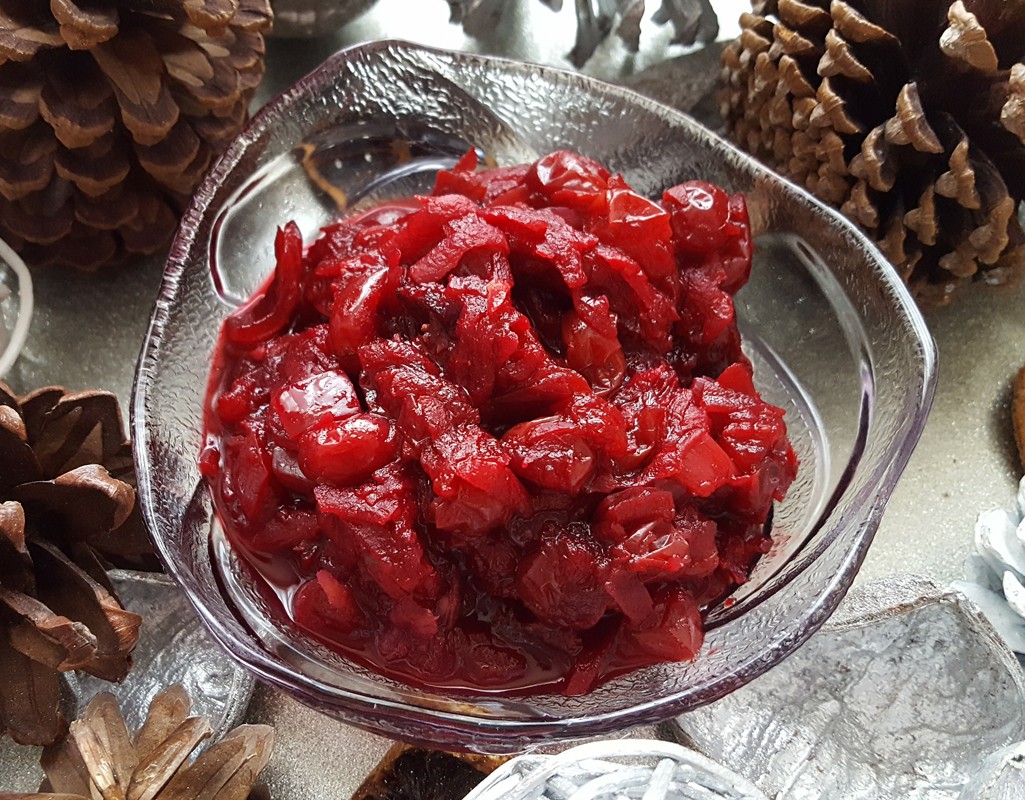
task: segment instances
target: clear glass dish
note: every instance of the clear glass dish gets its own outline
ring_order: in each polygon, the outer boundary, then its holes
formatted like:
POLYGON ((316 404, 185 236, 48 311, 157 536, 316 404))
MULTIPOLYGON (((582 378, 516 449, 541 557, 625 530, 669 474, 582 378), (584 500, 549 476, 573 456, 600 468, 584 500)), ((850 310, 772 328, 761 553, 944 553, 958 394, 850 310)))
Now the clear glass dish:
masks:
POLYGON ((174 242, 136 377, 132 426, 142 508, 168 572, 178 581, 215 637, 259 678, 336 717, 407 741, 485 751, 511 751, 542 740, 590 736, 678 714, 727 694, 785 658, 823 623, 847 591, 869 546, 887 499, 921 432, 932 399, 936 349, 919 313, 893 270, 874 247, 841 217, 684 116, 626 90, 554 69, 385 41, 341 52, 264 109, 232 145, 198 191, 174 242), (296 219, 308 241, 337 213, 342 192, 351 207, 428 189, 438 168, 449 165, 471 143, 500 164, 520 163, 557 148, 572 148, 600 160, 651 196, 684 179, 702 178, 746 194, 757 238, 752 282, 738 296, 739 316, 762 393, 788 410, 788 425, 802 465, 798 479, 774 515, 774 547, 729 600, 709 611, 706 644, 694 663, 655 666, 614 680, 585 696, 454 696, 410 688, 344 660, 273 620, 221 536, 196 464, 201 445, 203 396, 220 323, 239 300, 259 286, 270 270, 275 226, 296 219))

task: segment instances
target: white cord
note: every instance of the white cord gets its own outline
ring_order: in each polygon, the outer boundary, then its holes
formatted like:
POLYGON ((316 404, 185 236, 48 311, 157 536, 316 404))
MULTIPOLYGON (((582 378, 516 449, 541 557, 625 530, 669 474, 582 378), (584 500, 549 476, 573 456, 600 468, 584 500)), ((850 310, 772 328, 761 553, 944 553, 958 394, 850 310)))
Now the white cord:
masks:
POLYGON ((6 375, 20 353, 27 337, 34 306, 32 281, 29 271, 21 257, 4 241, 0 238, 0 257, 14 272, 18 280, 17 292, 19 300, 19 312, 9 339, 0 357, 0 377, 6 375))

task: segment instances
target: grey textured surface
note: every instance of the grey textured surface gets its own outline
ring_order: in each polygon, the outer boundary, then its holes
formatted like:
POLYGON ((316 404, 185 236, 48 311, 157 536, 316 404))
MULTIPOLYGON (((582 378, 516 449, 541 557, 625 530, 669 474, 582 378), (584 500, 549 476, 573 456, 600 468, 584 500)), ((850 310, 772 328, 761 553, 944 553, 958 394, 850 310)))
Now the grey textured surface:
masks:
POLYGON ((1025 796, 1025 742, 1020 742, 997 751, 986 759, 976 774, 965 787, 957 800, 1019 800, 1025 796))
POLYGON ((956 800, 987 756, 1025 737, 1025 680, 1017 661, 987 621, 961 595, 925 579, 906 576, 879 580, 857 586, 827 625, 790 659, 726 698, 677 719, 684 741, 717 761, 742 773, 776 800, 956 800))

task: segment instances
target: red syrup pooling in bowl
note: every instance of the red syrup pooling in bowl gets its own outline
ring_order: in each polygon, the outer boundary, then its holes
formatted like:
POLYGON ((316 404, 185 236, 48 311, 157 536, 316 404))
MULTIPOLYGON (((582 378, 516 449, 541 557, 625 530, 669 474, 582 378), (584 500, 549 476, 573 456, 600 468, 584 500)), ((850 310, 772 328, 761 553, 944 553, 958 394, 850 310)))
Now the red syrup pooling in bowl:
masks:
POLYGON ((701 609, 744 581, 770 542, 766 529, 773 502, 782 499, 798 468, 780 410, 760 399, 740 343, 732 297, 750 275, 752 243, 744 199, 696 180, 671 188, 656 203, 634 192, 622 178, 583 156, 558 151, 528 165, 477 171, 473 152, 437 179, 433 195, 381 206, 328 227, 306 251, 294 223, 278 231, 272 281, 223 324, 205 412, 207 443, 200 461, 226 534, 295 626, 346 656, 403 682, 449 690, 583 693, 615 675, 651 664, 693 659, 703 640, 701 609))

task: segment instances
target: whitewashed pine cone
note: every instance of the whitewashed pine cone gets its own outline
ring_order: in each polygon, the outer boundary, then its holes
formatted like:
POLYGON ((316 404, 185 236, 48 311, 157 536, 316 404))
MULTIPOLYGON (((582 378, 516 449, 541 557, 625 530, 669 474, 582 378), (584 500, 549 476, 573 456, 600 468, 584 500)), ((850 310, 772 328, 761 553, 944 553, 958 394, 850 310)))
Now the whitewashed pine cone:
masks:
POLYGON ((374 4, 377 0, 272 0, 274 19, 273 35, 283 37, 312 37, 328 34, 365 12, 374 4))
POLYGON ((1019 485, 1016 501, 1017 508, 1010 510, 997 509, 985 512, 978 517, 975 530, 976 552, 965 561, 966 580, 955 582, 954 587, 970 598, 982 611, 1016 654, 1025 654, 1025 477, 1019 485))

